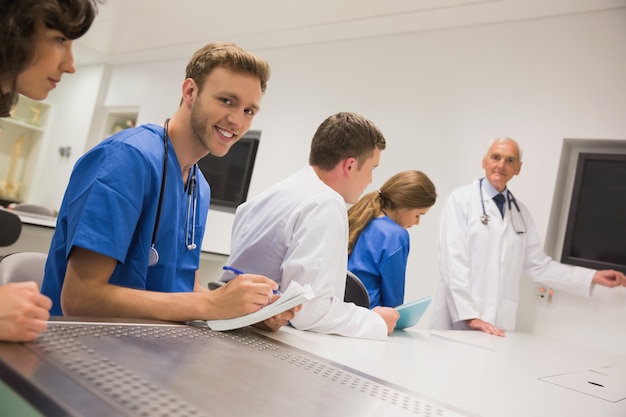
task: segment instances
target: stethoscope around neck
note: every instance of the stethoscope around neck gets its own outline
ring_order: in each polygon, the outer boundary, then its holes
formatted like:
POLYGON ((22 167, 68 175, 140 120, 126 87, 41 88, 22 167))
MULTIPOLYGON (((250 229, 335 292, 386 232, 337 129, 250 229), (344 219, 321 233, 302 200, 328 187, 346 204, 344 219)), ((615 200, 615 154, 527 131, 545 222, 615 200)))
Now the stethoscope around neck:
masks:
MULTIPOLYGON (((190 170, 186 190, 188 195, 185 231, 185 243, 187 250, 193 250, 197 248, 195 242, 196 220, 196 214, 198 193, 196 176, 197 172, 197 165, 195 164, 190 170), (189 233, 190 229, 190 220, 191 222, 191 234, 189 233), (190 172, 193 168, 193 174, 190 172)), ((163 172, 155 221, 152 237, 148 265, 150 267, 155 266, 159 260, 159 254, 155 246, 157 236, 159 227, 167 175, 168 155, 168 143, 169 137, 168 130, 169 118, 165 120, 163 140, 164 144, 164 155, 163 172)))
MULTIPOLYGON (((514 205, 523 224, 523 229, 518 230, 515 223, 515 216, 511 215, 513 228, 518 235, 526 233, 527 227, 524 219, 522 215, 518 204, 515 198, 511 192, 507 188, 506 193, 507 193, 506 198, 508 202, 508 208, 510 212, 512 204, 514 205)), ((486 212, 484 200, 483 195, 482 184, 484 177, 479 180, 480 199, 482 206, 482 210, 483 214, 480 218, 481 223, 484 225, 488 225, 490 217, 486 212)))

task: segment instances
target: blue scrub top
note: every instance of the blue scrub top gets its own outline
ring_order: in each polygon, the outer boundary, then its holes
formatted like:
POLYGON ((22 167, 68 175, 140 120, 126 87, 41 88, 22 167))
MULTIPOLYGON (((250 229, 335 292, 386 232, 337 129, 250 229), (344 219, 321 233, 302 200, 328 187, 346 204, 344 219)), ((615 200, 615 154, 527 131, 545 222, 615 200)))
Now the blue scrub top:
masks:
POLYGON ((409 232, 387 216, 375 218, 363 229, 356 242, 348 260, 348 269, 360 278, 367 290, 370 298, 370 309, 377 306, 394 307, 403 304, 404 300, 406 267, 410 246, 409 232))
POLYGON ((159 262, 154 267, 147 267, 160 192, 164 161, 163 126, 149 124, 122 131, 100 143, 77 161, 62 203, 46 266, 42 292, 53 300, 52 315, 61 315, 60 296, 70 251, 77 246, 114 258, 118 263, 109 282, 121 286, 163 292, 188 292, 193 290, 195 273, 199 266, 199 260, 210 199, 210 188, 201 172, 197 170, 198 193, 195 236, 196 249, 188 251, 186 243, 186 229, 191 240, 191 227, 186 228, 187 219, 188 196, 183 183, 181 170, 173 146, 169 145, 167 175, 159 228, 155 246, 159 254, 159 262))

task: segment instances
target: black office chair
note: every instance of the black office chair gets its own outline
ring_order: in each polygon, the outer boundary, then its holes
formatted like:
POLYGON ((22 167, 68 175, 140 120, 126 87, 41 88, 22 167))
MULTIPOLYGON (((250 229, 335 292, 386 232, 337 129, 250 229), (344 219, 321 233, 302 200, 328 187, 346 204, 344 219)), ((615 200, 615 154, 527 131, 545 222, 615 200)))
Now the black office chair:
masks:
POLYGON ((355 304, 366 308, 370 308, 370 303, 369 296, 367 290, 361 281, 356 275, 349 271, 347 271, 347 276, 345 292, 344 299, 345 302, 351 302, 355 304))
POLYGON ((19 237, 21 233, 22 228, 22 224, 21 219, 17 215, 6 210, 0 208, 0 247, 9 246, 16 242, 19 237))
POLYGON ((218 288, 219 288, 225 284, 225 282, 217 281, 212 281, 208 283, 208 289, 210 290, 214 290, 218 288))

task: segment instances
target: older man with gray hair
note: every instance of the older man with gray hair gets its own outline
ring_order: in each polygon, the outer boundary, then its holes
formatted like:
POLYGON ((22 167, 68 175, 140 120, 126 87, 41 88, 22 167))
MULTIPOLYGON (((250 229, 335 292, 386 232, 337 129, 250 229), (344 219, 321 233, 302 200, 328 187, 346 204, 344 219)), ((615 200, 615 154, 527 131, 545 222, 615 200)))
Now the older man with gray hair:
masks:
POLYGON ((513 196, 507 185, 514 176, 519 174, 522 166, 522 152, 517 142, 510 138, 504 137, 492 140, 481 164, 486 176, 452 192, 445 205, 441 219, 439 251, 439 263, 441 282, 435 299, 431 325, 433 329, 477 330, 503 337, 505 331, 514 331, 519 294, 519 283, 523 272, 528 273, 534 281, 541 282, 554 288, 587 297, 591 295, 594 283, 612 288, 626 283, 623 273, 611 270, 598 271, 586 268, 561 264, 548 257, 543 250, 534 222, 527 208, 513 196))

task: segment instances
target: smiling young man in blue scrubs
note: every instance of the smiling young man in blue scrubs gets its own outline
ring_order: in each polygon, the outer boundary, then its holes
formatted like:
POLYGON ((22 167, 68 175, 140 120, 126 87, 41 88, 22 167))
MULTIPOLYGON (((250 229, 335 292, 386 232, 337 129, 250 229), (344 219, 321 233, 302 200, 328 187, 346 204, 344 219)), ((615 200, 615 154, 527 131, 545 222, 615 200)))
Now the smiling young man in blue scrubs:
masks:
MULTIPOLYGON (((224 156, 233 144, 246 133, 259 109, 270 71, 266 61, 231 43, 210 43, 196 52, 188 64, 186 78, 183 83, 181 104, 175 114, 162 125, 149 124, 122 131, 93 148, 77 162, 64 197, 50 251, 42 291, 53 300, 52 315, 119 317, 181 321, 231 318, 256 311, 276 299, 272 292, 277 287, 276 283, 263 276, 246 274, 220 289, 210 292, 199 284, 197 275, 201 246, 210 198, 210 188, 195 164, 208 153, 224 156)), ((294 316, 288 311, 265 322, 261 327, 276 330, 294 316)))

